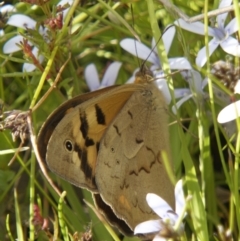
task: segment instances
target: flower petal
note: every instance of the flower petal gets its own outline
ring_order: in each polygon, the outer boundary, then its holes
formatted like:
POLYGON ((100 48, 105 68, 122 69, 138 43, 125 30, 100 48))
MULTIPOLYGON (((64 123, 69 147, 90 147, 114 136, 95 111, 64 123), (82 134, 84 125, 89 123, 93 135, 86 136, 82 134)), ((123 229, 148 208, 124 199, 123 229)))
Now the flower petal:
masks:
POLYGON ((160 217, 162 217, 168 212, 166 211, 172 210, 172 209, 166 201, 159 196, 155 194, 149 193, 148 193, 146 197, 146 200, 151 209, 160 217))
POLYGON ((177 183, 175 187, 175 212, 179 215, 181 215, 181 213, 185 205, 185 201, 183 189, 182 180, 180 179, 177 183))
POLYGON ((96 67, 94 64, 89 64, 85 69, 84 74, 86 81, 86 82, 88 86, 91 91, 97 90, 100 86, 100 83, 96 67))
POLYGON ((217 120, 220 123, 224 123, 229 122, 236 119, 236 118, 240 117, 240 100, 235 102, 234 102, 222 109, 218 115, 217 120))
POLYGON ((148 233, 152 233, 159 232, 161 230, 162 226, 160 220, 148 220, 150 221, 143 222, 137 225, 134 230, 134 234, 148 233))
POLYGON ((13 5, 7 4, 1 7, 0 6, 0 11, 3 15, 4 14, 8 12, 12 12, 17 10, 16 9, 13 5))
POLYGON ((236 93, 240 94, 240 80, 239 78, 234 88, 234 93, 236 93))
MULTIPOLYGON (((4 44, 3 49, 3 53, 7 54, 15 52, 21 50, 21 49, 22 48, 15 44, 20 44, 20 42, 23 42, 23 37, 21 35, 17 35, 19 36, 16 36, 10 39, 4 44)), ((31 44, 29 41, 28 43, 31 45, 31 44)))
POLYGON ((193 68, 192 70, 184 71, 181 72, 181 74, 183 77, 189 84, 191 90, 195 90, 193 91, 196 92, 200 94, 202 94, 202 86, 203 86, 202 82, 202 78, 199 72, 194 70, 193 68))
POLYGON ((225 31, 228 32, 229 35, 231 35, 237 31, 238 29, 237 19, 235 18, 231 20, 225 28, 225 31))
POLYGON ((157 54, 150 49, 150 48, 143 44, 133 39, 129 38, 125 38, 120 42, 120 46, 125 50, 135 56, 136 56, 141 59, 146 60, 154 64, 159 65, 159 60, 157 54))
POLYGON ((135 79, 135 76, 131 76, 126 82, 126 84, 134 83, 135 79))
POLYGON ((219 4, 219 7, 218 8, 220 9, 231 5, 232 1, 233 0, 221 0, 219 4))
POLYGON ((182 76, 186 81, 186 82, 190 83, 188 82, 191 81, 192 77, 192 74, 193 72, 189 70, 183 70, 185 71, 181 71, 180 73, 182 76))
POLYGON ((24 63, 23 66, 23 72, 31 72, 35 70, 36 68, 37 67, 33 64, 29 63, 24 63))
MULTIPOLYGON (((153 70, 161 68, 160 60, 157 53, 157 49, 155 48, 157 48, 155 39, 153 37, 152 40, 152 48, 150 54, 151 55, 153 55, 154 60, 154 64, 152 61, 148 61, 153 63, 153 64, 150 68, 153 72, 153 70)), ((148 54, 147 58, 144 58, 148 60, 149 59, 149 55, 148 54)))
MULTIPOLYGON (((174 25, 170 25, 165 28, 168 29, 164 32, 162 38, 165 49, 167 54, 168 54, 170 48, 172 44, 173 39, 176 32, 176 29, 174 25)), ((152 40, 152 50, 156 52, 156 42, 154 38, 152 40)))
MULTIPOLYGON (((206 51, 206 47, 203 47, 198 53, 196 60, 196 65, 200 67, 201 67, 205 64, 207 60, 206 51)), ((209 42, 209 58, 218 46, 220 44, 216 42, 214 38, 209 42)))
POLYGON ((169 61, 170 69, 180 69, 178 70, 185 69, 192 69, 192 68, 189 62, 186 58, 182 57, 177 57, 175 58, 169 58, 168 61, 169 61))
POLYGON ((157 86, 161 91, 164 96, 164 98, 166 102, 166 104, 168 104, 169 105, 171 101, 171 96, 167 83, 166 79, 159 78, 161 79, 157 79, 155 82, 155 83, 157 86))
MULTIPOLYGON (((223 26, 224 26, 225 20, 228 14, 228 12, 226 13, 224 13, 217 15, 216 20, 217 21, 218 27, 223 26)), ((218 8, 220 9, 231 5, 232 1, 233 0, 221 0, 218 8)))
POLYGON ((140 68, 138 68, 134 70, 133 74, 126 82, 127 84, 131 83, 135 83, 134 82, 136 78, 136 72, 137 74, 140 70, 140 68))
POLYGON ((117 78, 119 70, 122 64, 121 62, 114 62, 110 64, 106 71, 104 75, 101 83, 101 87, 103 87, 110 86, 114 84, 117 78))
POLYGON ((29 17, 25 15, 21 14, 15 14, 13 15, 8 19, 7 24, 10 25, 21 28, 25 29, 28 28, 34 29, 36 25, 36 21, 29 17))
POLYGON ((192 97, 192 94, 191 94, 189 95, 188 95, 179 100, 172 108, 172 111, 175 115, 177 111, 177 109, 179 109, 182 104, 192 97))
POLYGON ((202 94, 202 80, 201 76, 199 72, 192 69, 192 70, 189 71, 190 78, 188 78, 188 82, 190 86, 191 89, 195 91, 193 92, 199 93, 197 94, 202 94))
MULTIPOLYGON (((36 69, 36 65, 30 63, 26 63, 24 64, 23 65, 23 73, 24 71, 27 72, 31 72, 36 69)), ((37 47, 34 47, 32 50, 33 55, 37 58, 40 64, 43 62, 44 58, 44 56, 42 55, 38 55, 39 51, 37 47)))
POLYGON ((38 30, 40 35, 42 35, 43 39, 47 42, 49 43, 50 41, 49 37, 47 37, 48 35, 48 29, 47 28, 43 28, 41 25, 38 30))
POLYGON ((174 22, 175 25, 180 27, 188 31, 198 34, 203 35, 205 34, 204 29, 204 24, 201 22, 188 23, 182 19, 179 19, 174 22))
POLYGON ((166 32, 165 31, 162 37, 162 40, 164 44, 165 50, 168 55, 169 51, 169 50, 172 44, 172 42, 174 38, 175 32, 176 32, 175 25, 174 27, 173 25, 169 27, 166 32))
POLYGON ((168 223, 169 224, 172 226, 174 226, 178 218, 179 218, 177 214, 172 210, 170 211, 168 211, 163 217, 162 221, 166 224, 168 223))
POLYGON ((231 54, 231 55, 239 57, 240 55, 240 45, 237 39, 233 38, 234 37, 229 36, 226 40, 220 43, 221 46, 223 50, 229 54, 231 54))
POLYGON ((174 93, 175 99, 181 98, 190 94, 191 94, 191 92, 189 88, 177 88, 179 89, 174 89, 174 93))

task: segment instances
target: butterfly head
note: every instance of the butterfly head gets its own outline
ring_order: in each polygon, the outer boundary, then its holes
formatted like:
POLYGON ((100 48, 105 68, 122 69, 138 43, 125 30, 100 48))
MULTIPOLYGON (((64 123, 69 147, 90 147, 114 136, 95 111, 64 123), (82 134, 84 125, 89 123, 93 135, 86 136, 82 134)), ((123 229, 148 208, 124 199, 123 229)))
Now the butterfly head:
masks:
POLYGON ((152 82, 153 78, 153 74, 151 70, 144 65, 143 65, 139 71, 135 74, 135 79, 134 83, 139 84, 149 83, 152 82))

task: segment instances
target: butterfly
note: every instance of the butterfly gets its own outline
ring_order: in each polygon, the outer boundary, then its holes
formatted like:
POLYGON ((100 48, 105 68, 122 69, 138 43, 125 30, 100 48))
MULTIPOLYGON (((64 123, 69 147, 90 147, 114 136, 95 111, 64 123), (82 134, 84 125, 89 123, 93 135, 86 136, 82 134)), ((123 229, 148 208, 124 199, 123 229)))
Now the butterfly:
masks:
POLYGON ((77 96, 67 101, 55 110, 47 119, 40 131, 37 142, 39 153, 42 159, 46 161, 50 170, 77 187, 88 189, 92 192, 95 204, 108 221, 126 235, 133 235, 133 231, 136 225, 145 221, 159 217, 151 210, 146 201, 146 193, 154 193, 162 197, 174 209, 175 202, 174 193, 174 188, 162 159, 162 152, 166 153, 170 168, 172 165, 170 151, 168 131, 167 108, 163 95, 153 81, 146 80, 142 81, 141 77, 138 83, 113 86, 77 96))

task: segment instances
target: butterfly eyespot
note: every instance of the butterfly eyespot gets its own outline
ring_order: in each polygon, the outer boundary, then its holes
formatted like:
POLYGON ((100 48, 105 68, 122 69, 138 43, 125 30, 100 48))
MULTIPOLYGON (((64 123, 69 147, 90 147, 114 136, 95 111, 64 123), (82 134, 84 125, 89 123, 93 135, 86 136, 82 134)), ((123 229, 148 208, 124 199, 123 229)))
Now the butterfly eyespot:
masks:
POLYGON ((72 152, 73 148, 73 146, 72 141, 68 140, 66 140, 64 144, 65 144, 65 147, 68 152, 72 152))

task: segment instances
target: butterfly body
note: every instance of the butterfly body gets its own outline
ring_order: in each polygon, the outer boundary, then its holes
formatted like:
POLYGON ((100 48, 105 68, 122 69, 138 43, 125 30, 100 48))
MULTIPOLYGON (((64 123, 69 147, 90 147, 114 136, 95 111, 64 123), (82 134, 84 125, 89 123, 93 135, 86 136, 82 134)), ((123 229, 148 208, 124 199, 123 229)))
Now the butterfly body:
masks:
POLYGON ((161 156, 163 150, 166 154, 171 167, 171 160, 168 139, 168 131, 166 107, 163 95, 153 83, 147 84, 133 84, 111 87, 79 96, 68 101, 57 109, 47 120, 40 132, 38 140, 38 146, 41 157, 45 159, 50 169, 63 178, 76 186, 86 188, 95 193, 95 203, 111 223, 117 226, 125 233, 130 234, 137 224, 157 217, 147 205, 146 198, 147 193, 154 193, 162 197, 174 208, 174 188, 169 178, 161 156), (44 143, 48 147, 42 147, 44 143))

